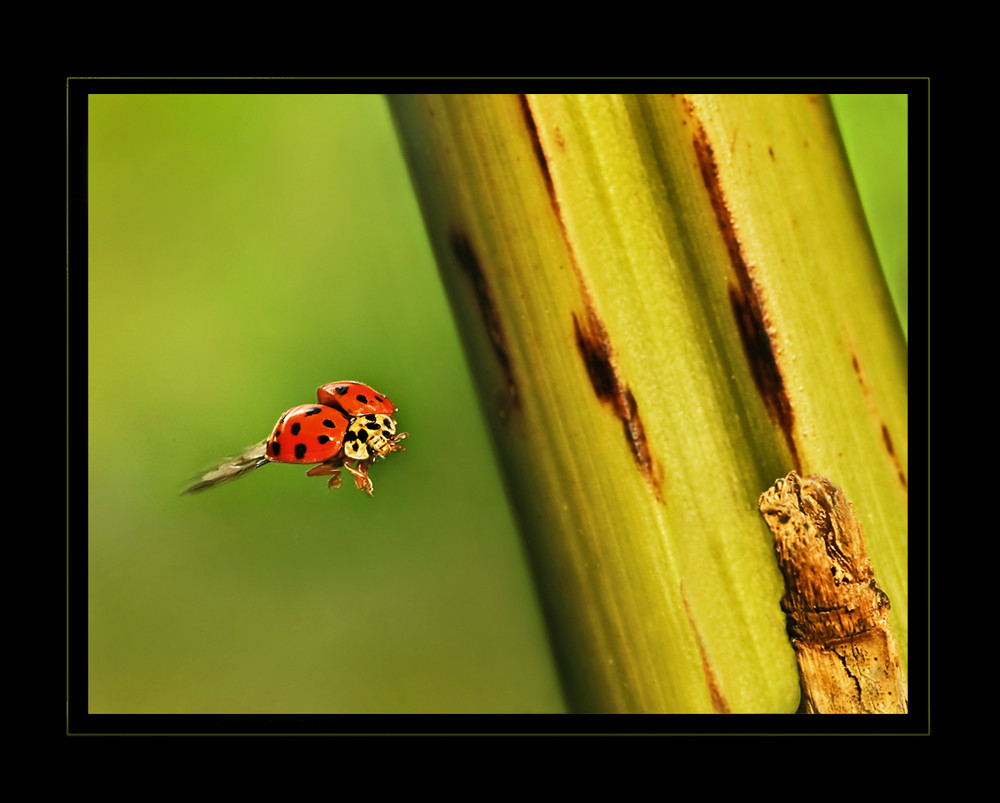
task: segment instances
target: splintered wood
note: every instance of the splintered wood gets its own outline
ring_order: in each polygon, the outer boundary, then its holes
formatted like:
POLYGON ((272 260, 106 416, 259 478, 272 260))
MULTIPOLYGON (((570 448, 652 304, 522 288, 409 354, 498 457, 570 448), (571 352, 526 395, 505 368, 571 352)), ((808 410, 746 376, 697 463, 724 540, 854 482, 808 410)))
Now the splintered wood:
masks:
POLYGON ((781 605, 788 618, 788 630, 797 656, 802 694, 800 713, 907 713, 908 700, 897 645, 889 623, 890 599, 877 585, 865 545, 862 529, 852 506, 840 489, 821 476, 792 473, 777 482, 759 498, 759 509, 774 536, 779 565, 787 587, 781 605))

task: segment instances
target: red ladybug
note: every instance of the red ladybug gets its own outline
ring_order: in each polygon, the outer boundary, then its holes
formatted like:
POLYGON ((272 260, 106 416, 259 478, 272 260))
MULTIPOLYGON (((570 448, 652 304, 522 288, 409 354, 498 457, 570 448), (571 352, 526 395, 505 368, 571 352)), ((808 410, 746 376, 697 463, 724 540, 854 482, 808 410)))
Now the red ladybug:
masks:
POLYGON ((305 464, 317 464, 306 473, 310 476, 330 476, 328 484, 331 489, 340 487, 340 469, 345 468, 354 475, 357 487, 371 495, 373 486, 367 472, 371 464, 392 452, 405 450, 399 443, 409 434, 396 432, 396 422, 389 414, 397 409, 388 398, 361 383, 345 381, 322 386, 317 393, 320 398, 328 398, 337 404, 307 404, 291 408, 282 415, 268 438, 250 447, 237 457, 227 459, 207 472, 184 493, 194 493, 238 478, 270 462, 305 464))

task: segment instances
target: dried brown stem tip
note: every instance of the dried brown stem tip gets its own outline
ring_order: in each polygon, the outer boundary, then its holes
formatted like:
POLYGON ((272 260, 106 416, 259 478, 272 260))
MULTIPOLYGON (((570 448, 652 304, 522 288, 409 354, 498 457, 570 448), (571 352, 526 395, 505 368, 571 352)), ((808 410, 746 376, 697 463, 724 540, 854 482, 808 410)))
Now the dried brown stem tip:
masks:
POLYGON ((877 585, 866 548, 862 528, 851 503, 828 479, 814 475, 800 477, 794 470, 759 497, 759 509, 774 536, 779 565, 787 588, 781 604, 788 618, 788 629, 797 656, 802 694, 801 713, 907 713, 907 692, 895 639, 888 618, 890 600, 877 585))

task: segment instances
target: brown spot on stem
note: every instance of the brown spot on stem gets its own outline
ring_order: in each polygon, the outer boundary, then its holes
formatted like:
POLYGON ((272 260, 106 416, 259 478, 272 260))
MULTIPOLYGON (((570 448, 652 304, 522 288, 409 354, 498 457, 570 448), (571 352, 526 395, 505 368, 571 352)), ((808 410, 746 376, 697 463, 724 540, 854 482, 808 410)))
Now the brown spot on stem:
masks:
MULTIPOLYGON (((598 399, 609 405, 622 423, 625 437, 637 466, 653 488, 658 500, 662 500, 661 478, 660 473, 652 458, 635 397, 628 386, 618 374, 610 341, 605 328, 597 313, 590 293, 576 259, 572 240, 569 236, 543 146, 527 97, 521 94, 520 102, 528 133, 532 140, 534 151, 544 177, 555 218, 561 229, 571 267, 577 279, 587 312, 583 321, 573 312, 573 322, 577 348, 598 399)), ((565 147, 558 129, 555 133, 556 147, 565 147)))
POLYGON ((795 467, 800 467, 800 461, 793 433, 794 413, 785 391, 782 377, 775 358, 770 337, 765 325, 755 296, 748 296, 731 284, 729 289, 730 303, 753 379, 770 417, 782 430, 795 467))
POLYGON ((885 424, 882 424, 882 432, 883 440, 890 455, 895 457, 895 451, 892 442, 890 434, 885 424))
POLYGON ((554 186, 547 159, 539 135, 536 123, 526 95, 520 94, 518 97, 529 136, 531 140, 534 152, 544 178, 549 196, 554 200, 555 196, 554 186))
POLYGON ((507 397, 503 405, 503 409, 517 409, 519 405, 519 398, 507 349, 506 339, 490 286, 470 241, 464 233, 453 229, 450 238, 451 251, 461 271, 468 279, 478 306, 482 320, 498 362, 505 376, 507 397))
MULTIPOLYGON (((848 338, 848 345, 851 355, 851 363, 866 402, 873 417, 880 416, 867 383, 859 360, 848 338)), ((881 435, 886 451, 896 470, 898 479, 904 490, 908 490, 908 484, 906 474, 894 447, 893 441, 887 426, 882 422, 881 427, 881 435)))
POLYGON ((707 656, 702 639, 691 612, 682 582, 680 588, 685 614, 689 624, 694 634, 702 664, 703 672, 714 713, 731 713, 730 708, 712 668, 707 656))
POLYGON ((776 358, 772 333, 768 325, 762 298, 752 279, 752 269, 746 261, 738 235, 719 180, 718 168, 712 147, 702 126, 699 122, 693 137, 693 144, 699 167, 719 229, 728 252, 737 284, 729 286, 729 300, 748 364, 756 386, 771 419, 782 430, 795 467, 801 465, 794 437, 794 414, 776 358))
POLYGON ((553 134, 554 138, 554 142, 560 151, 565 151, 565 142, 560 130, 558 127, 554 127, 553 134))
POLYGON ((573 321, 576 344, 596 396, 603 403, 609 405, 622 423, 625 437, 636 464, 656 493, 658 499, 662 499, 661 480, 658 469, 652 458, 637 403, 631 390, 618 373, 611 344, 606 329, 594 309, 590 306, 583 324, 574 312, 573 321))
POLYGON ((894 448, 891 436, 887 426, 883 423, 881 428, 883 441, 890 457, 893 461, 897 470, 897 475, 904 489, 907 489, 907 479, 894 448))

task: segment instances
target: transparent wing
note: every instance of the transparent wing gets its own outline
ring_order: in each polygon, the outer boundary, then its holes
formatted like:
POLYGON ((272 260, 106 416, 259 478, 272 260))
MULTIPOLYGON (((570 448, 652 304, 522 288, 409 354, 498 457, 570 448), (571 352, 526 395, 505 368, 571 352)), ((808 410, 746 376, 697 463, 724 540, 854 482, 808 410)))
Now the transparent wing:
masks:
POLYGON ((191 484, 183 493, 190 494, 234 480, 271 461, 266 457, 266 440, 249 447, 240 456, 227 458, 218 465, 207 471, 196 481, 191 484))

